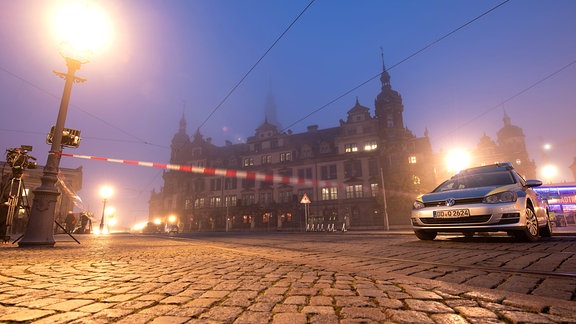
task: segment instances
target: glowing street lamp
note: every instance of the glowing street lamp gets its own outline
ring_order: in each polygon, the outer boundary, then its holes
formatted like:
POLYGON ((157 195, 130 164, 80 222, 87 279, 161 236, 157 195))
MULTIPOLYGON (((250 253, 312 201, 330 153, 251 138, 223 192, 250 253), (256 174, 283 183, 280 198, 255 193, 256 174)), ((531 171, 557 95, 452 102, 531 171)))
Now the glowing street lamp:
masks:
POLYGON ((116 224, 117 226, 116 210, 114 207, 110 206, 106 208, 107 223, 106 224, 106 231, 107 233, 111 233, 110 228, 115 226, 116 224))
POLYGON ((103 228, 104 230, 104 222, 106 210, 106 205, 107 201, 111 196, 113 193, 113 188, 109 186, 102 186, 100 190, 100 195, 103 199, 103 206, 101 220, 99 228, 100 235, 104 233, 103 228))
POLYGON ((541 171, 542 175, 544 178, 546 182, 546 183, 551 184, 554 177, 557 175, 558 171, 557 167, 549 164, 544 166, 541 171))
POLYGON ((445 158, 446 168, 451 173, 456 173, 460 171, 469 167, 470 166, 471 158, 470 153, 466 151, 458 149, 454 149, 449 151, 445 158))
MULTIPOLYGON (((75 76, 75 72, 80 69, 82 63, 87 63, 86 54, 95 49, 94 45, 102 46, 102 40, 106 39, 106 29, 102 29, 94 23, 99 21, 93 17, 104 15, 92 13, 95 7, 85 4, 74 9, 70 6, 60 12, 64 14, 56 17, 56 27, 68 33, 59 35, 59 39, 68 46, 61 53, 67 64, 67 73, 54 72, 65 80, 65 84, 56 123, 52 136, 51 147, 41 179, 41 185, 33 191, 34 197, 28 225, 22 238, 19 242, 19 247, 36 246, 53 246, 55 243, 53 229, 57 199, 60 194, 55 185, 58 178, 60 160, 63 144, 63 134, 72 86, 74 82, 83 82, 87 80, 75 76), (73 30, 77 35, 70 37, 73 30), (95 39, 99 44, 90 43, 95 39), (81 44, 74 40, 82 39, 81 44), (85 54, 79 56, 80 51, 85 54)), ((105 21, 100 18, 99 23, 105 21)))

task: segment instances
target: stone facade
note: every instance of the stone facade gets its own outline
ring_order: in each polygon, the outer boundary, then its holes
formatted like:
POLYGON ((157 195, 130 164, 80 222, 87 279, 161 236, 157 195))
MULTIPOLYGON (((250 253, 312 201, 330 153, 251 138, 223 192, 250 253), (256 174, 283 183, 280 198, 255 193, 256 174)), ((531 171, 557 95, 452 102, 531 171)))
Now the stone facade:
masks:
POLYGON ((266 118, 245 143, 235 144, 228 142, 223 146, 215 145, 198 131, 191 137, 186 134, 186 120, 182 116, 179 129, 172 139, 170 163, 195 167, 204 172, 186 172, 169 170, 163 173, 164 185, 159 192, 151 192, 148 221, 166 223, 169 215, 175 215, 181 231, 260 230, 292 230, 340 228, 345 225, 357 228, 382 228, 409 225, 410 211, 413 199, 418 194, 432 189, 435 184, 433 154, 428 136, 418 137, 404 126, 402 96, 391 87, 389 74, 385 68, 381 74, 381 92, 376 96, 374 114, 357 100, 337 127, 321 129, 314 125, 308 127, 307 132, 297 133, 280 130, 266 118), (311 204, 301 203, 305 194, 311 204))

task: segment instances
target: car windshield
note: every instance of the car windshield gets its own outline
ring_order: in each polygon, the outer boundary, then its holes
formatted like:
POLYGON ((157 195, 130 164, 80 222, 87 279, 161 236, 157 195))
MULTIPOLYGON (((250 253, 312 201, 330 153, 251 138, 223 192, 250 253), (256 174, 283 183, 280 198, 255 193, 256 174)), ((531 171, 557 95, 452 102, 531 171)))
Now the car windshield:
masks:
POLYGON ((465 173, 457 175, 446 181, 434 190, 434 192, 439 192, 451 190, 492 186, 500 186, 514 184, 515 180, 510 172, 492 172, 468 174, 465 173))

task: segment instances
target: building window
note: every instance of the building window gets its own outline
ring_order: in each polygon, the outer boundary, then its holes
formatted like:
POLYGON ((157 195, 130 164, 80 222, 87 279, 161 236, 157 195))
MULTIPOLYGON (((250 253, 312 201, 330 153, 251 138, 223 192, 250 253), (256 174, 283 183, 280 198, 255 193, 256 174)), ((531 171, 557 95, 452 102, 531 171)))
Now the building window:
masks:
POLYGON ((280 161, 283 162, 292 161, 292 153, 290 152, 282 152, 284 153, 280 153, 280 161))
POLYGON ((329 153, 330 151, 330 145, 326 142, 322 142, 320 145, 320 153, 329 153))
POLYGON ((272 156, 270 155, 264 155, 262 156, 261 157, 261 164, 271 164, 272 162, 272 156))
POLYGON ((345 152, 348 153, 353 152, 357 152, 358 150, 357 144, 345 144, 345 152))
POLYGON ((394 127, 394 122, 393 117, 390 113, 388 116, 387 114, 387 119, 386 124, 387 122, 387 128, 391 128, 394 127))
POLYGON ((218 197, 211 197, 210 200, 210 207, 221 207, 221 197, 217 196, 218 197))
POLYGON ((301 179, 312 179, 312 168, 304 168, 298 170, 298 178, 301 179))
POLYGON ((273 200, 272 197, 272 193, 270 192, 260 192, 259 195, 259 203, 265 205, 271 204, 273 200))
POLYGON ((272 217, 271 213, 264 213, 262 216, 262 222, 265 224, 269 223, 271 221, 271 217, 272 217))
POLYGON ((337 187, 325 187, 321 189, 321 199, 324 200, 334 200, 338 199, 338 194, 337 187))
POLYGON ((210 190, 213 191, 220 191, 221 189, 221 179, 211 179, 210 182, 210 190))
POLYGON ((237 204, 237 199, 236 195, 230 195, 225 197, 225 206, 236 206, 237 204))
POLYGON ((237 178, 233 177, 235 178, 226 178, 224 182, 224 189, 227 190, 233 190, 237 188, 237 178))
POLYGON ((409 156, 408 160, 409 159, 408 163, 409 161, 409 164, 415 164, 417 163, 417 159, 416 156, 412 156, 414 155, 410 156, 409 156))
POLYGON ((378 174, 378 161, 375 159, 369 159, 368 162, 368 176, 373 177, 377 176, 378 174))
POLYGON ((246 189, 250 189, 255 187, 255 178, 244 178, 246 179, 242 179, 242 188, 246 189))
POLYGON ((419 185, 421 184, 421 180, 420 177, 419 177, 415 175, 413 175, 413 184, 415 185, 419 185))
POLYGON ((255 195, 252 193, 248 194, 243 194, 242 197, 242 204, 243 206, 247 206, 251 205, 255 203, 255 195))
POLYGON ((301 157, 304 158, 312 158, 312 150, 309 146, 305 145, 301 150, 301 157))
POLYGON ((371 183, 370 185, 371 195, 372 197, 376 197, 379 191, 379 187, 378 183, 371 183))
POLYGON ((330 165, 320 166, 320 174, 321 180, 328 180, 337 179, 337 169, 335 164, 330 165))
POLYGON ((192 200, 190 199, 185 199, 185 210, 189 210, 193 207, 192 200))
POLYGON ((345 162, 344 167, 344 174, 346 178, 362 177, 362 165, 360 160, 352 160, 354 161, 349 161, 345 162))
POLYGON ((358 185, 348 185, 346 188, 346 198, 350 198, 348 199, 355 198, 362 198, 363 196, 363 186, 360 184, 356 184, 358 185))
POLYGON ((243 163, 244 167, 253 166, 254 164, 254 159, 252 158, 244 158, 243 163))
POLYGON ((279 193, 279 197, 280 203, 290 203, 292 200, 292 191, 280 191, 279 193))
POLYGON ((194 203, 194 207, 197 208, 201 208, 205 207, 205 199, 203 198, 197 198, 194 203))
POLYGON ((364 145, 364 149, 365 151, 369 151, 376 150, 378 146, 376 141, 372 141, 370 142, 369 142, 364 145))

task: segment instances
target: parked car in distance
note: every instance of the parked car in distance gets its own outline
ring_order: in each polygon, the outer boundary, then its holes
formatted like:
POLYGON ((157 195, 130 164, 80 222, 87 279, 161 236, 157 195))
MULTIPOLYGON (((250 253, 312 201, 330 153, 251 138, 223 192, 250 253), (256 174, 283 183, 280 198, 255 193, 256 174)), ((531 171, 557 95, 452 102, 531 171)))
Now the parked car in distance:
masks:
POLYGON ((431 192, 418 196, 413 204, 411 216, 412 227, 416 236, 422 240, 434 240, 439 232, 459 232, 467 236, 472 236, 478 232, 494 232, 503 231, 524 241, 536 241, 541 237, 550 237, 552 232, 546 200, 539 196, 532 188, 543 184, 538 180, 524 180, 514 169, 511 163, 497 163, 463 170, 441 184, 431 192))

